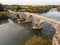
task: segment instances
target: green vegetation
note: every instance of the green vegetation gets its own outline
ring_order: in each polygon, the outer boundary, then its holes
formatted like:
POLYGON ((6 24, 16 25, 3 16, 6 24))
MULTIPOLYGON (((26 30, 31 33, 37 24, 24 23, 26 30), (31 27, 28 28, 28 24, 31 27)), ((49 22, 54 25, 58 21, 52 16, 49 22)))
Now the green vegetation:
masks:
POLYGON ((4 11, 4 9, 2 4, 0 4, 0 12, 4 11))
POLYGON ((0 20, 3 19, 9 18, 8 17, 8 12, 4 11, 2 12, 0 12, 0 20))
POLYGON ((54 7, 52 6, 38 6, 32 7, 34 6, 28 6, 26 10, 29 12, 46 12, 50 10, 50 9, 54 7))
POLYGON ((31 39, 27 40, 28 41, 24 44, 27 45, 52 45, 52 41, 50 40, 46 40, 39 36, 33 36, 31 39))
POLYGON ((8 12, 4 11, 5 6, 1 4, 0 5, 0 20, 3 19, 7 18, 8 16, 8 12))
POLYGON ((10 6, 10 10, 14 11, 14 7, 12 6, 10 6))
POLYGON ((60 11, 60 6, 57 6, 57 10, 60 11))
POLYGON ((22 9, 21 6, 17 5, 16 7, 16 11, 18 11, 22 9))
POLYGON ((54 7, 51 5, 39 6, 35 6, 29 5, 25 6, 17 5, 9 5, 11 6, 6 6, 7 8, 5 9, 9 9, 15 11, 22 11, 26 12, 24 11, 31 12, 35 12, 33 13, 38 12, 42 12, 40 13, 45 12, 46 12, 50 10, 50 9, 54 7))

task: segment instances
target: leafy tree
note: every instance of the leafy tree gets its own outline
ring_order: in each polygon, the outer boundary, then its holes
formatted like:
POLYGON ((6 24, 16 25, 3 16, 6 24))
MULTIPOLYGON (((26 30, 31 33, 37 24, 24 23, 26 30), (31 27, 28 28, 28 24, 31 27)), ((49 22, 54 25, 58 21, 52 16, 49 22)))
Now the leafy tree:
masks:
POLYGON ((1 3, 0 5, 0 12, 3 11, 4 11, 3 5, 1 3))

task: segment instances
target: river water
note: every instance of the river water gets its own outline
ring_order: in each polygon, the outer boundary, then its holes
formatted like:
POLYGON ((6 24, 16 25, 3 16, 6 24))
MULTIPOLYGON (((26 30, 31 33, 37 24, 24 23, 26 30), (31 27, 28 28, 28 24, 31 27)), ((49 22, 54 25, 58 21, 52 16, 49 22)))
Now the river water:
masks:
MULTIPOLYGON (((12 20, 8 19, 6 20, 1 20, 0 23, 0 45, 24 45, 26 40, 27 40, 32 37, 33 34, 27 29, 22 26, 18 24, 13 22, 12 20)), ((52 38, 55 33, 55 28, 50 24, 46 22, 45 21, 43 29, 40 31, 38 31, 36 32, 44 38, 47 39, 52 39, 52 38)), ((60 12, 58 12, 56 8, 52 8, 51 10, 46 13, 41 13, 43 14, 37 13, 43 16, 57 20, 60 20, 60 12)))
MULTIPOLYGON (((40 15, 50 18, 57 20, 59 20, 60 22, 60 12, 55 8, 50 9, 47 13, 43 13, 40 15)), ((40 13, 39 12, 39 14, 40 14, 40 13)))
MULTIPOLYGON (((46 22, 45 21, 43 29, 39 32, 38 33, 43 37, 46 39, 52 39, 54 34, 55 34, 56 30, 52 25, 46 22)), ((43 14, 38 13, 38 14, 43 16, 49 18, 60 21, 60 12, 55 8, 50 9, 47 13, 41 13, 43 14)))
POLYGON ((0 45, 24 45, 26 40, 27 40, 32 37, 32 33, 25 28, 20 25, 13 22, 12 20, 8 19, 9 20, 0 21, 1 22, 0 25, 0 45))

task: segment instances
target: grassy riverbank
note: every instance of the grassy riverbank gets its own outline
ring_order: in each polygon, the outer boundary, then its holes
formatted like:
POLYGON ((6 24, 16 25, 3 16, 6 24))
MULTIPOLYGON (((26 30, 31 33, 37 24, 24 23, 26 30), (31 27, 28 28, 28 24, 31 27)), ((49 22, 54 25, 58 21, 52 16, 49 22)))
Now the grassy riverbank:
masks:
POLYGON ((47 12, 52 8, 54 7, 51 5, 39 6, 27 5, 25 6, 21 5, 23 6, 19 5, 17 5, 13 6, 15 5, 10 5, 9 7, 9 5, 5 7, 5 10, 8 9, 15 11, 16 11, 20 12, 18 11, 25 12, 25 11, 35 13, 42 12, 40 13, 47 12))
POLYGON ((8 12, 4 11, 2 12, 0 12, 0 20, 3 19, 9 18, 8 17, 8 12))
POLYGON ((46 6, 39 6, 31 7, 33 6, 28 6, 26 10, 29 12, 40 12, 41 13, 49 11, 52 7, 53 9, 53 6, 48 5, 46 6))
POLYGON ((60 6, 59 7, 58 5, 57 10, 60 11, 60 6))

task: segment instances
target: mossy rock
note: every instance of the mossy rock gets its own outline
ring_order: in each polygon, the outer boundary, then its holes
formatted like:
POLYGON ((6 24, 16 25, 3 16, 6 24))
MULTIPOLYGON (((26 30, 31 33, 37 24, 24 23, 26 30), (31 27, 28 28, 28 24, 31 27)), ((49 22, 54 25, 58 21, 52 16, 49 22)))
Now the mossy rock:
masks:
POLYGON ((50 40, 46 40, 39 36, 33 36, 31 39, 27 40, 28 41, 24 44, 27 45, 52 45, 52 41, 50 40))

